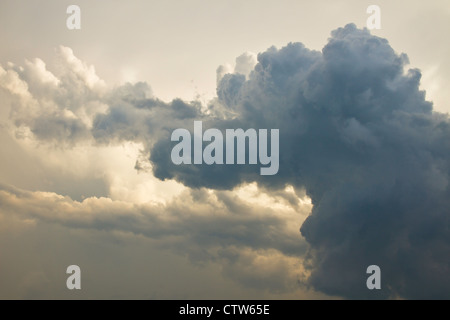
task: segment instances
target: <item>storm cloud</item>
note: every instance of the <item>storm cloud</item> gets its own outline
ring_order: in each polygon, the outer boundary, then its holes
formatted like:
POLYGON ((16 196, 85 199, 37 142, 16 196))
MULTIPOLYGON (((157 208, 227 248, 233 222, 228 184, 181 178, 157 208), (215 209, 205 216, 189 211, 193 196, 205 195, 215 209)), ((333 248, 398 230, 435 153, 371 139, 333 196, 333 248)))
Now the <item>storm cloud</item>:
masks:
MULTIPOLYGON (((291 43, 281 49, 271 48, 258 55, 258 62, 248 79, 239 74, 224 75, 218 86, 218 103, 211 109, 223 107, 233 115, 229 119, 206 118, 212 128, 280 128, 280 171, 275 177, 261 177, 249 166, 174 166, 170 160, 170 138, 160 139, 150 151, 155 175, 161 179, 172 178, 194 187, 230 188, 244 182, 256 181, 267 188, 278 189, 290 184, 298 188, 305 188, 314 206, 311 214, 301 227, 301 233, 310 245, 307 267, 312 271, 307 284, 326 293, 351 298, 450 298, 450 234, 449 225, 450 191, 448 183, 450 164, 450 127, 447 115, 432 111, 432 102, 425 101, 425 92, 419 90, 421 74, 417 69, 406 70, 408 59, 406 55, 396 53, 386 40, 372 35, 366 30, 359 30, 353 24, 333 31, 328 43, 321 52, 309 50, 299 43, 291 43), (378 264, 382 271, 382 290, 374 292, 367 290, 365 282, 367 265, 378 264)), ((191 129, 193 120, 189 119, 183 127, 191 129)))
MULTIPOLYGON (((291 185, 296 191, 305 190, 313 205, 311 213, 300 228, 300 232, 308 244, 308 250, 296 246, 292 238, 282 239, 281 231, 267 235, 268 229, 254 218, 236 223, 250 226, 237 235, 231 231, 224 236, 218 229, 202 239, 189 238, 200 243, 241 242, 250 247, 258 243, 268 244, 277 239, 273 250, 290 255, 296 250, 304 257, 308 276, 303 283, 327 294, 349 298, 450 298, 450 233, 449 226, 450 190, 448 185, 450 164, 450 123, 447 115, 433 111, 433 104, 425 99, 425 92, 419 89, 421 74, 417 69, 407 69, 408 59, 406 55, 396 53, 387 41, 349 24, 332 32, 330 39, 321 52, 308 49, 302 43, 291 43, 280 49, 273 47, 257 55, 257 62, 250 74, 245 74, 252 63, 251 56, 241 58, 243 68, 236 68, 234 73, 223 74, 223 69, 218 70, 217 98, 204 107, 198 102, 188 102, 177 99, 166 103, 155 97, 146 83, 127 84, 107 91, 92 69, 74 58, 71 51, 61 47, 62 56, 72 64, 55 78, 40 61, 34 61, 28 71, 12 67, 0 70, 3 88, 16 94, 11 105, 28 106, 28 112, 15 108, 10 112, 17 128, 28 127, 36 139, 74 144, 87 139, 103 145, 131 141, 141 143, 155 176, 163 181, 173 179, 195 189, 212 188, 221 195, 243 184, 254 182, 273 195, 291 185), (178 127, 192 130, 194 119, 203 121, 204 128, 233 129, 280 129, 280 168, 276 176, 259 176, 259 166, 243 165, 174 165, 169 156, 174 143, 170 139, 171 132, 178 127), (382 274, 382 289, 371 291, 366 288, 366 267, 373 264, 380 266, 382 274), (40 73, 47 81, 42 90, 53 92, 53 100, 44 99, 32 91, 33 74, 40 73), (71 94, 83 96, 82 100, 72 100, 71 94), (54 88, 67 88, 64 95, 54 88)), ((162 220, 151 220, 143 213, 136 213, 120 222, 137 234, 155 235, 166 227, 162 220)), ((194 229, 195 216, 192 212, 171 226, 167 234, 193 230, 194 234, 203 234, 199 231, 213 222, 203 217, 194 229)), ((265 222, 283 230, 281 223, 276 219, 265 222)), ((243 213, 250 208, 229 207, 229 211, 243 213)), ((200 204, 206 199, 199 193, 197 199, 200 204)), ((86 222, 73 218, 81 226, 86 222)), ((109 227, 113 229, 117 222, 112 221, 109 227)), ((137 162, 136 169, 145 167, 137 162)), ((224 256, 233 257, 229 250, 224 256)))

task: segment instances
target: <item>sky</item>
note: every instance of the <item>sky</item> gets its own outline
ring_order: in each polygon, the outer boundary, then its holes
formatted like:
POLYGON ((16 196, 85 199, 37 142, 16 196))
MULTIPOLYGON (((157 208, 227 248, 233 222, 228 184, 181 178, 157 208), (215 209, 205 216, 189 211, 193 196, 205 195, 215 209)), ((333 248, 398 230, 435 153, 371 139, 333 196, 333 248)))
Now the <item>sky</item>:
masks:
POLYGON ((0 299, 449 299, 450 235, 449 225, 450 112, 450 46, 446 34, 450 27, 450 5, 447 0, 417 1, 221 1, 17 1, 3 0, 0 4, 0 143, 0 299), (232 129, 280 129, 280 167, 276 175, 261 176, 257 165, 174 165, 171 160, 171 132, 179 127, 192 131, 195 121, 202 121, 205 128, 232 129), (80 265, 82 290, 68 290, 66 269, 70 265, 80 265), (66 8, 73 3, 81 8, 81 30, 68 30, 66 8), (381 29, 368 30, 366 8, 374 3, 381 8, 381 29), (367 290, 367 266, 378 265, 381 270, 381 290, 367 290))

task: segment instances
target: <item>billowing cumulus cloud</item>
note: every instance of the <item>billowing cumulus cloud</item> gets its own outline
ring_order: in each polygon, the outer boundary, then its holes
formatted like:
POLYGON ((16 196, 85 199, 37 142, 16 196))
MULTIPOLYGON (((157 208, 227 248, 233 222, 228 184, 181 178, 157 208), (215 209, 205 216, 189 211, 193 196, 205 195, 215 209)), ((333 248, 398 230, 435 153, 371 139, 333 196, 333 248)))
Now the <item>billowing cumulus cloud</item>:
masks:
MULTIPOLYGON (((258 55, 258 63, 247 79, 239 73, 223 75, 217 90, 219 99, 210 109, 211 115, 198 115, 195 119, 204 121, 208 127, 223 128, 280 128, 280 170, 276 176, 261 177, 254 166, 241 166, 173 165, 170 159, 170 151, 173 145, 168 135, 158 140, 150 150, 150 158, 156 176, 162 179, 175 179, 190 187, 231 188, 241 183, 255 181, 268 188, 282 188, 287 184, 306 189, 314 206, 312 213, 301 227, 301 233, 310 245, 308 265, 311 271, 308 284, 326 293, 352 298, 376 297, 435 298, 448 298, 450 293, 449 270, 450 258, 449 205, 449 123, 446 115, 433 112, 431 103, 425 100, 425 93, 419 90, 420 72, 414 69, 406 70, 407 57, 396 53, 386 40, 373 36, 366 30, 359 30, 352 24, 333 32, 322 52, 312 51, 297 43, 292 43, 281 49, 272 48, 258 55), (380 265, 383 276, 382 291, 369 291, 366 287, 366 267, 372 264, 380 265), (222 108, 229 111, 229 117, 216 117, 214 111, 222 108)), ((186 118, 181 126, 179 121, 172 126, 192 129, 194 119, 186 118)))
POLYGON ((4 102, 3 109, 9 108, 10 117, 18 128, 25 128, 39 140, 70 143, 89 139, 92 116, 106 108, 102 101, 105 90, 105 83, 96 75, 94 67, 87 65, 74 56, 73 51, 69 48, 61 46, 57 49, 58 61, 55 67, 56 74, 49 71, 45 63, 39 59, 26 62, 24 67, 10 64, 5 69, 0 66, 0 76, 3 89, 8 91, 11 95, 11 103, 4 102))
MULTIPOLYGON (((288 290, 295 273, 290 267, 293 256, 304 264, 296 266, 300 282, 326 294, 351 298, 450 298, 450 234, 449 225, 450 191, 448 184, 450 164, 450 124, 447 115, 436 112, 419 89, 421 75, 419 70, 407 68, 407 55, 395 53, 388 42, 352 25, 332 31, 330 39, 321 52, 310 50, 300 43, 291 43, 280 49, 273 47, 258 55, 256 66, 250 53, 237 58, 235 69, 223 67, 218 69, 217 97, 206 106, 177 99, 166 103, 154 96, 149 86, 142 82, 109 88, 97 77, 93 68, 78 60, 68 48, 59 48, 62 65, 50 72, 42 60, 34 60, 21 67, 9 65, 0 68, 0 84, 6 99, 14 131, 19 138, 28 137, 70 148, 79 143, 106 146, 130 141, 143 147, 135 169, 149 168, 158 179, 182 182, 188 191, 162 208, 155 206, 135 206, 105 198, 91 198, 80 203, 52 194, 30 193, 6 187, 2 187, 2 211, 21 213, 64 226, 112 231, 119 230, 154 239, 165 239, 164 243, 187 253, 194 261, 220 261, 225 273, 252 287, 260 286, 276 291, 288 290), (231 129, 235 128, 280 129, 280 166, 277 176, 261 176, 257 165, 173 165, 170 155, 174 143, 169 138, 175 128, 193 129, 193 120, 202 120, 205 128, 231 129), (296 195, 305 190, 312 203, 312 211, 300 228, 280 210, 248 205, 236 198, 236 188, 254 183, 272 197, 277 197, 299 211, 303 210, 296 195), (366 267, 373 264, 380 265, 382 273, 382 290, 372 292, 366 288, 366 267), (294 193, 283 192, 292 186, 294 193), (267 277, 267 283, 260 282, 261 277, 267 277)), ((42 279, 38 273, 33 279, 42 279)))

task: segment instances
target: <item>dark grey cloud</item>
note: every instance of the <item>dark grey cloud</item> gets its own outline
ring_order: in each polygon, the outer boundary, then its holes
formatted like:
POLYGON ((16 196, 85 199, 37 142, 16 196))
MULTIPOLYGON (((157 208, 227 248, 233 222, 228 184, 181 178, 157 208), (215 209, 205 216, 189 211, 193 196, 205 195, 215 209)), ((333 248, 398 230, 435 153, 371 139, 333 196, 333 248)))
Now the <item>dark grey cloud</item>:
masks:
MULTIPOLYGON (((415 69, 405 70, 408 57, 396 53, 386 40, 373 36, 366 30, 359 30, 352 24, 334 31, 322 52, 312 51, 297 43, 291 43, 281 49, 272 48, 258 55, 258 62, 247 80, 240 74, 230 74, 223 77, 218 86, 218 101, 211 109, 226 108, 235 114, 234 118, 220 119, 211 116, 204 119, 209 126, 219 128, 280 128, 280 170, 276 176, 262 177, 250 166, 223 166, 173 165, 170 160, 171 141, 169 136, 160 139, 150 150, 155 175, 160 178, 174 178, 191 187, 231 188, 243 182, 256 181, 267 188, 275 189, 291 184, 297 188, 305 188, 314 205, 313 211, 301 228, 301 233, 310 245, 307 265, 312 273, 306 283, 326 293, 351 298, 384 298, 400 296, 406 298, 450 298, 450 235, 449 224, 450 192, 448 184, 450 164, 450 128, 447 115, 433 112, 431 103, 425 100, 425 93, 419 90, 421 73, 415 69), (380 265, 382 272, 382 291, 369 291, 366 287, 366 267, 372 264, 380 265)), ((192 118, 179 127, 192 128, 192 118)))
POLYGON ((108 143, 114 140, 122 141, 127 140, 142 142, 145 146, 149 146, 163 136, 167 135, 170 129, 178 125, 183 125, 187 119, 193 120, 202 116, 200 110, 201 106, 199 102, 187 103, 179 99, 174 99, 171 103, 166 103, 154 97, 151 93, 151 88, 145 83, 139 82, 135 84, 128 83, 117 88, 104 98, 109 107, 106 113, 102 114, 97 114, 93 120, 92 133, 96 140, 103 143, 108 143))

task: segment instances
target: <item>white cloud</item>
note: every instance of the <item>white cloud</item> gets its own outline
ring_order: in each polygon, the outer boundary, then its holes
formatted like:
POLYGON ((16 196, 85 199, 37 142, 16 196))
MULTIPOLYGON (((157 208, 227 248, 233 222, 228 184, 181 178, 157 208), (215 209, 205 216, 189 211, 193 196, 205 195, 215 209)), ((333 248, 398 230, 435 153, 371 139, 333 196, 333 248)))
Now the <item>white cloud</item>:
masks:
POLYGON ((61 66, 68 68, 66 70, 70 71, 86 84, 91 90, 95 90, 102 91, 106 86, 105 82, 97 76, 94 65, 88 65, 79 59, 75 56, 72 49, 61 45, 58 49, 58 54, 62 57, 66 64, 61 66))

